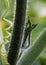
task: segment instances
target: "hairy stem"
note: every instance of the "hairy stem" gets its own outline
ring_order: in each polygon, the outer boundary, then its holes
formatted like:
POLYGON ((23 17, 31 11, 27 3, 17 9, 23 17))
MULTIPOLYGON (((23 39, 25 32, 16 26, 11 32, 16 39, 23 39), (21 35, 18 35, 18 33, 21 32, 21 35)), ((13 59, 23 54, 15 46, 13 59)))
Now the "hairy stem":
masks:
POLYGON ((21 43, 23 31, 25 21, 26 9, 26 4, 27 0, 16 0, 16 14, 13 28, 12 36, 10 44, 10 47, 8 55, 8 61, 10 64, 11 65, 16 65, 16 63, 18 55, 19 50, 21 43))
POLYGON ((37 59, 41 52, 44 48, 46 45, 46 30, 45 28, 39 36, 37 40, 35 41, 33 46, 31 47, 33 48, 29 48, 26 53, 22 55, 22 56, 18 62, 17 65, 32 65, 33 62, 37 59))

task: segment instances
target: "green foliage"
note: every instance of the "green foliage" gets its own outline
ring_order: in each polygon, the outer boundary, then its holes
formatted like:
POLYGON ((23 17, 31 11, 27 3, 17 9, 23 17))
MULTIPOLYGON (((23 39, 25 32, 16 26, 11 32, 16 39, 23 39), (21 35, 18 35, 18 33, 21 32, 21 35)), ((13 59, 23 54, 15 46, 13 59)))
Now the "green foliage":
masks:
MULTIPOLYGON (((0 53, 1 59, 0 59, 0 65, 4 65, 7 64, 8 62, 7 62, 7 56, 6 55, 7 55, 6 48, 5 47, 8 47, 6 46, 9 43, 9 40, 11 35, 11 32, 8 31, 11 31, 11 28, 12 28, 12 23, 11 22, 13 22, 13 13, 14 13, 14 0, 10 0, 7 2, 7 0, 0 0, 0 21, 2 22, 0 24, 4 24, 2 26, 3 37, 4 37, 4 43, 0 45, 0 51, 2 52, 0 53), (2 50, 2 46, 3 46, 3 44, 4 44, 5 51, 4 50, 2 50), (9 2, 9 8, 8 8, 8 4, 7 4, 9 2), (2 15, 4 16, 2 17, 2 15), (5 11, 5 10, 7 10, 5 11), (8 8, 8 9, 7 9, 8 8), (4 43, 5 43, 5 44, 4 43), (4 52, 3 52, 4 51, 4 52)), ((33 29, 33 31, 32 31, 32 43, 35 42, 39 35, 40 35, 41 31, 45 28, 46 28, 46 16, 45 15, 44 16, 42 14, 40 15, 39 12, 41 11, 42 8, 42 6, 46 8, 46 0, 41 0, 39 1, 39 0, 30 0, 30 1, 28 5, 29 5, 29 8, 28 8, 28 13, 27 13, 29 18, 30 18, 30 21, 32 24, 39 24, 33 29)), ((40 55, 39 57, 38 60, 35 61, 35 63, 33 65, 46 65, 46 46, 45 49, 43 51, 40 55)), ((46 43, 46 42, 45 43, 46 43)), ((33 45, 33 44, 32 44, 33 45)), ((35 56, 35 55, 34 55, 35 56)), ((9 64, 8 64, 9 65, 9 64)), ((31 64, 30 64, 31 65, 31 64)))

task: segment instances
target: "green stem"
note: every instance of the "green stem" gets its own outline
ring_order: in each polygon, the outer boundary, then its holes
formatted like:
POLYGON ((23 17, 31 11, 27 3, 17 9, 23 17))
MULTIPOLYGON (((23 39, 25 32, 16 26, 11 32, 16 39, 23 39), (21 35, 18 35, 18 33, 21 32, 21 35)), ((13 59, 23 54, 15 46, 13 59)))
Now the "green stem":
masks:
POLYGON ((35 41, 33 46, 31 47, 33 48, 29 48, 25 54, 23 54, 23 55, 18 62, 17 65, 32 65, 32 64, 38 57, 43 50, 46 45, 46 30, 45 28, 39 36, 37 40, 35 41))
POLYGON ((19 50, 21 43, 22 37, 24 26, 26 13, 26 4, 27 0, 16 0, 16 14, 13 28, 12 36, 10 44, 10 47, 8 55, 8 61, 10 64, 11 65, 16 65, 17 58, 18 56, 19 50))

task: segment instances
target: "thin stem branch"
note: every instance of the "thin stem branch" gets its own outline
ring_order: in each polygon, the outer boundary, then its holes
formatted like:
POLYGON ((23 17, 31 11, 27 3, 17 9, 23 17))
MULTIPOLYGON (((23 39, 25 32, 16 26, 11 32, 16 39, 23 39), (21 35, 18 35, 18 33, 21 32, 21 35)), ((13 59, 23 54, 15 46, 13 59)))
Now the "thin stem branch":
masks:
POLYGON ((27 0, 16 0, 16 14, 13 28, 12 36, 10 44, 10 47, 8 55, 8 61, 10 64, 11 65, 16 65, 17 58, 18 56, 19 50, 21 43, 22 37, 24 26, 26 13, 26 4, 27 0))

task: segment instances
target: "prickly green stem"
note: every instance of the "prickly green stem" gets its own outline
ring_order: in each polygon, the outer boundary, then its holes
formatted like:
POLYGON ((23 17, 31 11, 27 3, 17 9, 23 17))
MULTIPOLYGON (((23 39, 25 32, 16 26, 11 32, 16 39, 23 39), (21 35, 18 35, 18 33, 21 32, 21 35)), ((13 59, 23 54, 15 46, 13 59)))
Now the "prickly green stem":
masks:
POLYGON ((23 55, 18 62, 17 65, 32 65, 32 64, 38 57, 46 45, 46 29, 44 29, 37 39, 34 43, 34 44, 31 49, 30 47, 24 55, 23 53, 23 55))
POLYGON ((16 14, 13 28, 12 36, 10 44, 11 44, 10 47, 8 55, 8 61, 10 64, 11 65, 16 65, 18 55, 20 46, 21 46, 21 42, 23 34, 24 26, 26 13, 26 6, 27 0, 16 0, 16 14))

